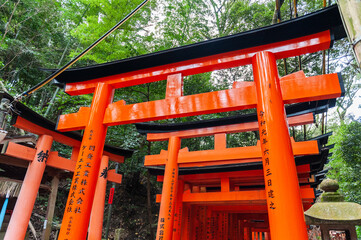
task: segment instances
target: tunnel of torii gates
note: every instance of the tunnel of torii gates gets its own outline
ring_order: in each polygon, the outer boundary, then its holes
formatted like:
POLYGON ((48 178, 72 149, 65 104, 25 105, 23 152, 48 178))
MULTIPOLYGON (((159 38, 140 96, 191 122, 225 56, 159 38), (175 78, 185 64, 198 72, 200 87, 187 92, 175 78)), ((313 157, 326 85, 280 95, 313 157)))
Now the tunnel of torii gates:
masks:
MULTIPOLYGON (((318 146, 317 141, 295 142, 290 138, 288 126, 313 122, 310 114, 286 116, 284 104, 310 103, 340 97, 344 92, 340 74, 330 74, 306 77, 301 71, 279 78, 276 60, 329 49, 335 41, 346 36, 337 6, 332 6, 310 14, 274 25, 181 47, 113 62, 82 68, 69 69, 57 77, 58 83, 65 86, 65 92, 71 95, 93 94, 91 107, 81 107, 78 112, 59 116, 56 129, 63 132, 78 130, 84 130, 76 162, 72 181, 58 239, 65 240, 86 239, 100 168, 107 127, 118 125, 255 108, 257 121, 221 127, 200 129, 193 133, 178 131, 174 133, 148 135, 148 141, 168 140, 168 151, 158 156, 147 156, 146 166, 164 165, 164 177, 159 177, 163 182, 157 233, 157 240, 173 239, 174 225, 178 235, 179 226, 190 239, 201 239, 194 236, 212 235, 216 239, 226 239, 228 234, 234 238, 241 235, 244 228, 249 239, 251 232, 270 232, 266 236, 276 240, 308 239, 303 210, 309 207, 315 196, 307 177, 313 169, 312 161, 301 163, 303 159, 324 159, 323 150, 318 146), (254 82, 236 82, 231 89, 186 96, 182 93, 183 77, 211 71, 242 66, 252 64, 254 82), (113 94, 115 89, 153 82, 167 80, 165 99, 127 105, 123 100, 113 103, 113 94), (225 134, 232 132, 253 131, 258 129, 260 138, 257 146, 229 149, 225 147, 225 134), (215 149, 208 152, 189 152, 180 148, 181 138, 196 137, 215 134, 215 149), (194 174, 179 177, 179 170, 204 166, 215 169, 214 173, 194 174), (213 192, 205 186, 208 180, 221 183, 213 192), (233 164, 245 164, 251 167, 242 169, 232 168, 233 164), (174 208, 184 203, 183 212, 174 208), (247 182, 252 186, 248 190, 243 187, 247 182), (192 176, 197 179, 191 189, 192 176), (87 185, 81 185, 82 181, 87 181, 87 185), (227 171, 222 167, 231 166, 227 171), (296 166, 299 157, 300 165, 296 166)), ((51 137, 45 136, 39 139, 37 151, 50 149, 51 137)), ((6 240, 22 239, 16 236, 6 240)))
MULTIPOLYGON (((339 74, 329 74, 307 77, 301 71, 279 78, 276 60, 327 49, 332 45, 333 41, 346 36, 337 7, 332 6, 308 15, 278 24, 250 31, 138 57, 82 68, 68 70, 58 77, 57 81, 65 85, 65 92, 71 95, 77 95, 94 93, 91 107, 81 107, 78 113, 59 116, 57 127, 58 131, 84 130, 83 140, 81 146, 85 157, 92 153, 91 168, 88 175, 89 183, 83 191, 70 191, 60 233, 58 239, 85 239, 86 235, 104 141, 108 126, 127 124, 221 112, 256 108, 260 141, 257 146, 229 150, 235 153, 232 161, 244 162, 244 156, 249 156, 256 162, 262 159, 264 184, 264 189, 256 192, 241 191, 237 192, 230 188, 230 184, 224 174, 215 179, 221 180, 221 193, 192 193, 190 199, 195 199, 198 204, 211 202, 219 198, 226 202, 239 199, 252 204, 248 207, 254 207, 258 201, 266 203, 269 231, 272 239, 307 239, 307 229, 304 218, 302 198, 306 203, 315 198, 309 186, 299 187, 298 169, 301 174, 306 171, 301 164, 297 170, 293 155, 319 154, 316 142, 294 143, 290 138, 284 105, 329 99, 334 99, 343 95, 343 86, 339 74), (254 82, 236 82, 231 89, 186 96, 182 94, 183 77, 216 70, 241 66, 251 64, 253 68, 254 82), (113 93, 115 89, 148 83, 167 79, 167 87, 164 100, 127 104, 122 100, 113 103, 113 93), (81 204, 70 204, 80 196, 85 200, 81 204), (94 150, 89 150, 89 146, 97 146, 94 150), (81 211, 74 211, 75 207, 81 211)), ((167 153, 159 164, 165 165, 157 233, 156 239, 172 239, 177 190, 183 188, 178 179, 181 156, 196 154, 180 151, 180 144, 182 136, 170 135, 167 153)), ((226 156, 215 158, 224 151, 224 135, 216 135, 216 149, 210 155, 214 156, 213 164, 227 160, 226 156)), ((87 162, 80 154, 76 166, 83 169, 87 162)), ((244 126, 233 131, 248 131, 255 127, 244 126)), ((79 184, 74 175, 71 188, 77 188, 79 184)), ((226 216, 218 218, 221 224, 227 225, 226 216)), ((192 166, 193 157, 185 157, 192 166)), ((184 196, 178 201, 184 201, 188 195, 184 191, 184 196)), ((200 217, 191 220, 201 222, 200 217)), ((302 120, 295 118, 294 124, 302 120)), ((233 130, 225 129, 223 134, 233 130)), ((83 180, 83 170, 79 175, 83 180)))
MULTIPOLYGON (((266 200, 266 195, 275 198, 274 191, 265 192, 264 180, 262 168, 262 154, 260 141, 254 146, 231 148, 226 148, 226 134, 249 131, 258 131, 257 114, 239 116, 181 124, 160 125, 154 124, 136 124, 138 131, 142 134, 146 133, 148 141, 164 141, 175 137, 183 139, 197 137, 214 136, 214 150, 195 151, 191 152, 186 148, 179 150, 178 157, 179 174, 176 194, 171 193, 175 199, 173 217, 173 226, 172 239, 252 239, 252 233, 256 234, 257 239, 270 239, 266 200)), ((327 159, 329 147, 320 147, 325 145, 330 134, 326 134, 309 141, 301 142, 295 142, 291 137, 291 143, 297 167, 298 180, 301 187, 301 192, 303 207, 307 210, 312 204, 315 198, 314 189, 324 176, 323 165, 327 159), (321 179, 315 179, 315 175, 321 175, 321 179)), ((314 113, 321 113, 331 106, 329 101, 319 101, 311 103, 295 104, 286 108, 288 126, 304 125, 314 123, 314 113)), ((146 156, 144 164, 152 174, 158 175, 158 180, 162 181, 167 178, 164 172, 164 167, 170 160, 167 151, 163 151, 158 155, 146 156)), ((169 223, 167 217, 170 212, 166 209, 164 221, 158 225, 164 224, 164 228, 159 227, 159 231, 164 230, 169 223)), ((165 202, 159 194, 157 201, 165 202)), ((160 216, 164 214, 161 207, 160 216)))
MULTIPOLYGON (((58 185, 60 176, 68 177, 70 172, 78 173, 79 169, 76 166, 76 160, 78 156, 83 151, 80 147, 82 137, 80 133, 74 132, 62 133, 55 130, 56 124, 44 118, 21 103, 17 103, 16 108, 19 113, 12 116, 11 123, 13 126, 39 136, 38 141, 34 140, 34 136, 29 135, 23 136, 8 137, 3 140, 0 161, 2 168, 7 169, 2 165, 21 167, 27 168, 26 174, 8 226, 4 239, 24 239, 37 195, 40 186, 46 170, 47 175, 53 176, 51 193, 49 199, 48 205, 47 223, 46 228, 43 234, 44 239, 48 239, 50 235, 58 185), (72 154, 70 159, 68 159, 58 156, 58 152, 51 151, 53 141, 72 147, 72 154), (35 148, 26 143, 36 141, 35 148)), ((122 180, 122 175, 115 172, 115 169, 108 170, 108 164, 110 160, 120 163, 124 162, 124 158, 132 156, 132 151, 120 149, 109 145, 105 145, 102 155, 99 173, 97 175, 96 192, 91 213, 91 219, 89 225, 88 239, 101 239, 102 233, 104 207, 107 181, 120 184, 122 180)), ((13 97, 3 91, 0 95, 0 99, 6 99, 13 101, 13 97)), ((79 181, 79 187, 88 184, 87 178, 79 181)), ((81 197, 76 201, 83 201, 81 197)))

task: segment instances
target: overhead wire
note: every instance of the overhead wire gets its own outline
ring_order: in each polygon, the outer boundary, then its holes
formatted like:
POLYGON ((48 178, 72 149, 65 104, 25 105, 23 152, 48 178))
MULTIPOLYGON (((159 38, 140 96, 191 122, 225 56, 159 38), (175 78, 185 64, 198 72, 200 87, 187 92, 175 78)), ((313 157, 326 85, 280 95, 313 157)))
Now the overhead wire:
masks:
POLYGON ((28 96, 41 88, 50 82, 79 60, 82 57, 96 46, 112 33, 117 29, 125 22, 141 9, 149 0, 145 0, 140 4, 126 16, 114 26, 99 38, 87 48, 84 50, 82 52, 69 62, 46 78, 46 79, 34 86, 28 90, 15 97, 14 101, 19 101, 24 97, 28 96))
MULTIPOLYGON (((49 114, 52 107, 54 103, 56 97, 59 91, 59 87, 58 89, 57 87, 49 103, 45 113, 44 116, 45 118, 49 114)), ((70 43, 70 39, 69 39, 60 59, 57 65, 57 67, 60 67, 62 62, 69 47, 70 43)), ((90 6, 90 4, 88 4, 83 13, 80 19, 82 19, 84 19, 83 18, 88 10, 90 6)), ((81 21, 82 20, 79 20, 78 24, 75 26, 78 27, 80 25, 81 21)))

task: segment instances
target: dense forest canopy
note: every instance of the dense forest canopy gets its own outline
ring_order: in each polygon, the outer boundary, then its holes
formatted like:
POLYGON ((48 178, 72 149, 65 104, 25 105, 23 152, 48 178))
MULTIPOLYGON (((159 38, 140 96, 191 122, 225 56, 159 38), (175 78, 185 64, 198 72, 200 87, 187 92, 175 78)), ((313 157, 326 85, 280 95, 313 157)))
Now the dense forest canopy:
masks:
MULTIPOLYGON (((55 69, 61 67, 102 35, 139 4, 140 0, 0 0, 0 80, 2 89, 14 95, 21 93, 43 80, 49 73, 42 69, 55 69)), ((236 0, 151 0, 145 7, 78 62, 74 67, 87 66, 132 57, 250 30, 275 23, 275 0, 256 1, 236 0)), ((345 82, 346 96, 338 100, 336 108, 326 117, 317 117, 316 125, 294 128, 293 133, 298 141, 321 134, 322 121, 327 122, 327 131, 335 130, 336 154, 334 154, 335 164, 331 163, 332 175, 342 181, 341 185, 349 194, 349 199, 361 203, 359 195, 360 186, 352 174, 348 174, 353 168, 358 169, 361 162, 359 155, 350 155, 342 153, 343 145, 346 136, 359 144, 361 136, 353 130, 360 121, 348 114, 347 110, 351 106, 360 87, 361 72, 355 61, 348 40, 344 39, 335 43, 332 49, 326 52, 325 72, 329 73, 341 71, 345 82), (344 161, 350 163, 345 170, 344 161)), ((132 187, 142 186, 144 191, 147 174, 143 167, 143 157, 147 154, 159 153, 160 149, 165 149, 166 143, 162 142, 150 144, 136 132, 133 125, 110 127, 107 137, 107 143, 120 147, 136 150, 134 156, 120 166, 125 178, 119 211, 123 211, 121 223, 114 223, 114 227, 122 227, 129 230, 129 235, 145 238, 150 234, 148 230, 138 226, 148 222, 141 217, 132 215, 132 211, 139 210, 129 196, 133 194, 145 195, 132 187)), ((52 120, 63 114, 76 112, 80 106, 90 106, 92 95, 70 97, 51 83, 22 101, 29 107, 52 120)), ((230 88, 235 81, 252 81, 252 70, 250 66, 246 66, 185 77, 183 94, 187 95, 230 88)), ((116 90, 115 101, 123 99, 129 104, 164 98, 166 82, 162 81, 116 90)), ((305 55, 300 58, 302 68, 308 76, 322 74, 322 52, 305 55)), ((228 146, 241 146, 254 145, 257 139, 257 134, 250 132, 227 136, 228 146)), ((297 0, 298 17, 323 8, 323 0, 297 0)), ((191 150, 209 149, 213 147, 212 138, 196 138, 182 141, 191 150)), ((286 69, 282 60, 278 61, 280 76, 299 70, 299 58, 286 59, 286 69)), ((285 21, 295 17, 293 1, 281 1, 281 20, 285 21)), ((205 119, 244 113, 243 111, 166 120, 161 122, 175 122, 205 119)), ((59 152, 65 156, 69 156, 71 150, 59 145, 59 152)), ((58 219, 61 219, 62 206, 58 206, 58 219)), ((157 186, 152 178, 152 191, 156 191, 157 186)), ((65 184, 64 197, 67 190, 65 184)))

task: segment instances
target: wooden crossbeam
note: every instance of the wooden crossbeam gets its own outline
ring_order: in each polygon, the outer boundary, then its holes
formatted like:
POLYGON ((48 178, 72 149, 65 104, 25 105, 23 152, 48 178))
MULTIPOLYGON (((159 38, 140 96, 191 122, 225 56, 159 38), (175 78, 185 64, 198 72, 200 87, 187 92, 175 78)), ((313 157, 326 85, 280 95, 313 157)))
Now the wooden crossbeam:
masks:
MULTIPOLYGON (((245 162, 261 162, 262 155, 259 140, 257 146, 242 147, 211 150, 196 151, 190 152, 184 150, 179 152, 178 159, 178 164, 181 164, 182 167, 189 167, 191 163, 207 163, 216 162, 218 165, 220 161, 223 163, 230 161, 245 162)), ((319 149, 318 142, 316 141, 296 142, 292 141, 292 146, 293 152, 295 156, 306 155, 319 154, 319 149)), ((167 156, 167 151, 162 150, 160 154, 156 155, 148 155, 145 157, 144 166, 157 166, 166 164, 167 156)))
MULTIPOLYGON (((203 182, 207 180, 218 180, 224 177, 234 178, 239 179, 253 179, 257 178, 261 176, 263 179, 263 170, 261 169, 259 170, 235 171, 231 172, 227 172, 205 173, 195 174, 183 175, 179 176, 180 179, 186 182, 202 181, 203 182)), ((296 166, 298 174, 306 173, 310 173, 310 168, 309 164, 304 165, 296 166)), ((162 182, 165 176, 161 175, 157 175, 157 180, 158 182, 162 182)))
MULTIPOLYGON (((224 133, 228 134, 233 133, 243 132, 250 131, 257 131, 259 130, 258 126, 258 122, 245 122, 247 123, 232 124, 230 125, 213 127, 194 129, 188 130, 178 131, 163 133, 147 133, 147 141, 164 141, 168 140, 171 136, 177 136, 181 138, 188 138, 201 137, 224 133)), ((312 124, 314 121, 314 115, 311 113, 301 115, 297 116, 288 117, 287 120, 290 127, 299 125, 312 124)))
MULTIPOLYGON (((222 192, 214 192, 196 193, 192 193, 189 191, 183 192, 183 203, 202 204, 234 204, 232 203, 239 204, 241 203, 246 204, 253 204, 257 203, 260 204, 266 204, 266 190, 252 190, 250 191, 244 191, 222 192)), ((301 188, 301 197, 304 202, 313 202, 315 197, 313 188, 301 188)), ((156 198, 156 202, 160 202, 161 194, 158 194, 156 198)))
MULTIPOLYGON (((81 142, 70 137, 68 137, 55 131, 50 130, 40 126, 25 119, 20 116, 17 116, 16 121, 13 125, 13 126, 24 130, 38 135, 48 135, 53 137, 55 141, 70 146, 74 148, 76 148, 80 147, 81 142)), ((124 161, 124 156, 122 156, 115 154, 109 152, 105 150, 103 154, 107 156, 112 160, 121 163, 125 162, 124 161)), ((80 113, 82 113, 83 114, 84 113, 80 111, 80 113)))
MULTIPOLYGON (((11 142, 9 142, 5 148, 3 148, 2 154, 19 159, 30 162, 34 159, 36 153, 36 149, 28 147, 18 144, 11 142)), ((76 161, 67 159, 62 157, 58 156, 58 152, 50 152, 48 159, 46 163, 47 166, 71 172, 74 172, 76 165, 76 161)), ((115 173, 115 170, 108 170, 108 181, 114 182, 120 184, 122 180, 122 175, 115 173)))
MULTIPOLYGON (((179 97, 174 97, 161 100, 126 105, 123 100, 111 104, 107 107, 103 123, 108 126, 150 121, 172 118, 183 117, 229 111, 248 109, 256 107, 256 92, 254 84, 248 85, 244 87, 179 97)), ((336 98, 341 96, 342 92, 340 81, 337 74, 326 74, 328 75, 315 76, 306 78, 290 77, 281 81, 282 96, 285 104, 289 104, 299 102, 312 101, 336 98)), ((57 126, 59 131, 70 131, 83 129, 88 121, 87 117, 90 108, 81 108, 80 112, 66 115, 60 115, 57 126)))
POLYGON ((109 84, 114 88, 119 88, 133 86, 167 79, 168 75, 181 73, 184 76, 192 75, 217 70, 241 66, 251 63, 251 59, 257 52, 268 51, 275 53, 277 59, 281 59, 327 49, 330 47, 331 39, 329 30, 323 32, 285 41, 269 44, 259 46, 221 54, 170 64, 152 68, 144 69, 127 73, 94 79, 89 81, 69 83, 66 84, 65 91, 71 95, 78 95, 92 93, 96 87, 97 83, 102 82, 109 84))
POLYGON ((207 206, 207 210, 208 209, 211 211, 216 211, 232 213, 267 213, 267 206, 264 204, 255 203, 250 205, 246 204, 242 204, 226 205, 211 205, 207 206))
MULTIPOLYGON (((245 187, 251 187, 254 189, 258 189, 264 187, 264 178, 262 170, 249 170, 245 171, 225 172, 198 174, 182 175, 178 178, 188 184, 186 185, 192 186, 192 192, 205 192, 208 187, 221 189, 222 185, 222 179, 224 182, 224 184, 228 185, 227 189, 231 189, 233 191, 241 191, 245 187)), ((308 184, 300 187, 304 188, 308 188, 310 184, 314 182, 314 180, 310 180, 310 168, 309 164, 297 166, 297 170, 298 180, 300 184, 308 184)), ((163 182, 165 176, 161 175, 157 175, 157 182, 163 182)))
POLYGON ((56 132, 57 131, 52 131, 43 127, 40 126, 25 119, 20 116, 16 116, 16 122, 12 124, 15 127, 30 132, 37 135, 48 135, 53 137, 55 141, 73 147, 79 147, 80 145, 80 141, 78 141, 72 138, 68 137, 56 132))

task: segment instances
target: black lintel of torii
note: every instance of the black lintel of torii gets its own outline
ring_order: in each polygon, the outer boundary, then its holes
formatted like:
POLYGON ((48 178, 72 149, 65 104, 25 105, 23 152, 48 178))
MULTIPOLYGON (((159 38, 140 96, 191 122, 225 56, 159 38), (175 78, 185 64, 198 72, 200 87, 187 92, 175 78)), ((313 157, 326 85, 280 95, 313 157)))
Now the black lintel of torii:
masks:
MULTIPOLYGON (((139 70, 151 68, 169 64, 182 62, 234 51, 280 42, 318 33, 329 30, 331 35, 331 46, 334 40, 338 40, 346 37, 346 33, 342 21, 337 5, 333 5, 315 12, 276 24, 244 32, 179 47, 143 55, 106 63, 84 67, 68 69, 56 78, 57 83, 63 86, 68 83, 81 82, 104 77, 132 72, 139 70)), ((54 72, 56 70, 47 69, 43 70, 54 72)))

